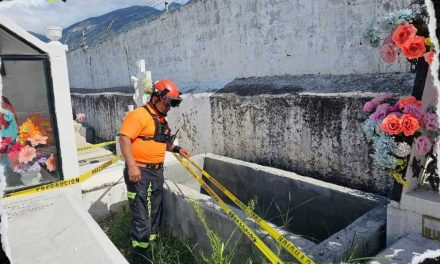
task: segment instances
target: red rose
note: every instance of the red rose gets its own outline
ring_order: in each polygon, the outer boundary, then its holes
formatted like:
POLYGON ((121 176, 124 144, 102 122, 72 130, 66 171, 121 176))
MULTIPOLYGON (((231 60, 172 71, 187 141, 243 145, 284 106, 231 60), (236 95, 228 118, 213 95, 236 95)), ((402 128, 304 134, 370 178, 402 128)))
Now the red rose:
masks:
POLYGON ((395 43, 397 47, 401 48, 414 37, 417 31, 417 28, 410 24, 405 24, 397 27, 392 36, 392 39, 394 43, 395 43))
POLYGON ((403 132, 405 136, 410 136, 414 134, 420 126, 420 124, 419 122, 416 118, 409 114, 403 114, 400 118, 400 122, 402 126, 403 132))
POLYGON ((403 46, 402 49, 404 56, 408 59, 413 59, 421 57, 425 54, 426 50, 425 43, 425 38, 422 36, 415 36, 403 46))

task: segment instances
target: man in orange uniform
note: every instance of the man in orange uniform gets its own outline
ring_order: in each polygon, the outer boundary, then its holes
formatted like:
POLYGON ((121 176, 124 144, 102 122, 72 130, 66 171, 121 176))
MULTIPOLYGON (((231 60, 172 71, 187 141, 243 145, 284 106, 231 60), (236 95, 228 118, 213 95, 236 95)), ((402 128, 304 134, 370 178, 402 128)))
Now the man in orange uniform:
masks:
POLYGON ((154 83, 154 90, 150 100, 147 104, 128 113, 120 129, 119 140, 121 150, 126 162, 124 177, 127 188, 127 193, 132 214, 130 236, 131 234, 131 263, 147 263, 147 257, 149 253, 149 243, 156 238, 160 223, 164 180, 163 171, 163 164, 166 150, 178 153, 185 157, 190 157, 190 150, 173 145, 170 129, 165 118, 170 108, 179 106, 181 99, 179 90, 176 84, 169 80, 160 80, 154 83))

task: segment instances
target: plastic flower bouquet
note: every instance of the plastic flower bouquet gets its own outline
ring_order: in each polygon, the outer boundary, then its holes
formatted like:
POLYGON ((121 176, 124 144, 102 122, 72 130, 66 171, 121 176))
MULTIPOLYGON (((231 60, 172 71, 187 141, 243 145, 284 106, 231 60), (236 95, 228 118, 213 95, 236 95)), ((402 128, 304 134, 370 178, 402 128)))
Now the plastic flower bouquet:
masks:
POLYGON ((76 116, 76 117, 75 121, 79 123, 83 123, 86 117, 84 113, 78 113, 76 116))
MULTIPOLYGON (((398 100, 392 98, 390 94, 380 94, 364 105, 364 111, 369 114, 369 118, 363 123, 363 130, 368 141, 373 144, 374 150, 372 157, 377 164, 388 171, 390 175, 405 187, 409 186, 403 177, 406 171, 408 158, 411 153, 411 144, 415 144, 417 158, 428 157, 436 161, 436 155, 433 150, 433 146, 437 139, 438 131, 438 120, 433 107, 428 107, 428 109, 422 109, 420 101, 411 96, 405 97, 398 100)), ((435 168, 435 171, 428 171, 431 177, 439 179, 435 168)), ((438 188, 438 184, 431 186, 438 188)))
POLYGON ((51 130, 49 121, 40 117, 39 115, 35 114, 29 116, 27 120, 19 127, 19 135, 15 143, 10 146, 7 152, 10 165, 13 171, 21 174, 30 172, 39 173, 43 167, 50 172, 56 171, 56 159, 54 154, 50 150, 50 140, 48 135, 51 130))
POLYGON ((388 14, 378 23, 372 24, 364 36, 374 48, 380 46, 380 57, 387 63, 394 63, 398 61, 399 54, 403 54, 415 67, 418 59, 423 57, 428 64, 431 64, 434 54, 434 47, 429 37, 429 32, 427 27, 427 23, 429 18, 424 1, 414 1, 408 9, 399 10, 388 14))

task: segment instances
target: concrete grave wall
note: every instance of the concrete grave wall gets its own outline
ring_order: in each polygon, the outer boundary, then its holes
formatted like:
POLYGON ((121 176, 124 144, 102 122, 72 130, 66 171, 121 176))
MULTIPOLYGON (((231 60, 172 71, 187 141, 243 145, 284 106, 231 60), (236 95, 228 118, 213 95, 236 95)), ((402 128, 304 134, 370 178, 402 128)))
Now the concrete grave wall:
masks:
MULTIPOLYGON (((371 195, 350 189, 300 176, 294 173, 289 172, 213 155, 207 155, 205 159, 205 169, 243 202, 247 203, 252 199, 256 198, 258 202, 256 210, 261 216, 279 226, 284 226, 291 232, 316 241, 322 241, 342 229, 353 221, 380 204, 386 202, 379 196, 371 195)), ((221 195, 222 199, 227 200, 226 196, 221 195)))
POLYGON ((71 87, 95 89, 130 85, 130 76, 136 74, 136 60, 145 59, 147 70, 151 71, 153 79, 170 78, 174 80, 181 86, 190 87, 202 82, 209 83, 246 77, 312 74, 342 74, 398 72, 406 71, 408 66, 404 61, 390 66, 380 61, 377 49, 373 49, 361 38, 373 19, 378 19, 391 11, 404 8, 409 1, 394 0, 378 1, 359 0, 355 1, 331 0, 306 1, 274 0, 255 1, 251 0, 233 1, 229 0, 192 0, 190 3, 178 9, 162 15, 156 20, 85 49, 79 48, 68 53, 70 79, 71 87))
MULTIPOLYGON (((207 171, 239 198, 242 202, 247 203, 254 196, 258 197, 256 211, 260 216, 270 222, 279 222, 274 215, 275 207, 264 214, 261 209, 274 199, 280 209, 276 215, 284 214, 289 209, 286 204, 289 195, 285 193, 290 190, 292 198, 291 204, 293 221, 300 225, 299 229, 306 229, 309 234, 299 234, 302 230, 283 229, 282 231, 289 240, 318 263, 335 263, 347 257, 373 256, 385 245, 386 200, 382 197, 330 184, 298 175, 294 173, 210 154, 195 157, 198 163, 202 164, 207 171), (330 235, 318 240, 310 241, 310 230, 327 226, 330 235), (321 222, 311 221, 318 218, 321 222), (334 228, 335 221, 339 227, 334 228), (309 203, 309 199, 315 199, 309 203), (202 156, 204 161, 199 160, 202 156), (301 206, 307 209, 302 210, 301 206)), ((233 235, 235 225, 214 202, 209 196, 200 193, 194 186, 194 179, 178 164, 169 163, 164 174, 166 179, 164 199, 163 229, 179 237, 183 237, 199 244, 198 250, 203 251, 205 256, 209 256, 211 251, 205 228, 197 216, 188 199, 198 202, 205 213, 205 219, 209 227, 219 234, 223 242, 230 240, 230 245, 239 239, 236 260, 232 263, 240 263, 250 255, 261 256, 245 236, 241 238, 239 230, 233 235), (178 179, 180 184, 174 182, 169 179, 178 179)), ((274 241, 261 230, 256 224, 246 219, 247 224, 258 234, 264 236, 264 242, 274 249, 274 241)), ((231 206, 235 213, 245 219, 243 212, 231 206)), ((284 252, 280 257, 286 261, 293 258, 284 252)))
POLYGON ((75 113, 85 113, 86 117, 84 123, 92 127, 95 131, 95 136, 104 139, 112 141, 118 135, 120 126, 121 125, 127 111, 128 111, 127 106, 135 103, 134 102, 131 94, 115 93, 111 94, 71 94, 72 107, 73 107, 75 113))
MULTIPOLYGON (((183 185, 176 184, 170 181, 166 181, 164 195, 164 205, 163 220, 161 228, 169 232, 175 236, 197 243, 196 249, 198 254, 208 257, 212 254, 212 249, 205 228, 188 199, 200 204, 201 209, 204 210, 205 220, 209 228, 218 234, 221 240, 230 251, 235 245, 233 263, 244 263, 250 255, 259 260, 264 259, 264 257, 248 238, 238 229, 233 221, 224 213, 220 207, 214 204, 211 198, 183 185), (230 243, 226 244, 227 240, 230 243)), ((242 211, 232 207, 233 212, 246 222, 247 225, 274 251, 276 251, 277 245, 260 227, 246 217, 242 211)), ((316 245, 314 243, 297 235, 287 232, 269 223, 276 231, 281 232, 300 249, 305 251, 316 245)), ((293 261, 293 257, 283 252, 282 256, 283 260, 288 260, 293 261)))
POLYGON ((179 138, 181 144, 187 146, 195 153, 210 152, 296 171, 302 174, 370 192, 387 193, 393 180, 373 165, 369 154, 371 150, 361 133, 361 123, 365 117, 361 111, 362 104, 376 92, 388 91, 404 94, 410 93, 414 76, 405 74, 409 66, 404 60, 391 66, 380 61, 377 49, 373 49, 361 37, 374 18, 379 18, 391 11, 403 8, 409 1, 390 0, 384 1, 352 1, 326 0, 312 1, 266 0, 262 1, 194 0, 181 8, 165 14, 151 22, 88 48, 68 51, 68 59, 72 96, 75 112, 85 112, 88 117, 86 123, 94 128, 98 137, 108 140, 114 140, 128 104, 132 104, 131 95, 95 94, 83 95, 83 91, 132 91, 130 77, 137 74, 136 61, 143 59, 154 80, 165 78, 173 79, 186 95, 181 107, 168 115, 173 128, 180 127, 179 138))
MULTIPOLYGON (((388 74, 351 75, 341 76, 317 76, 313 75, 295 76, 285 76, 239 79, 229 83, 223 88, 214 93, 186 94, 180 108, 170 110, 168 117, 173 131, 180 127, 178 137, 180 144, 189 148, 196 154, 208 152, 285 169, 352 188, 378 193, 387 193, 393 180, 376 166, 369 155, 373 151, 362 133, 362 122, 368 117, 362 110, 363 103, 372 98, 376 92, 393 92, 399 95, 410 93, 414 74, 388 74)), ((113 140, 124 117, 126 106, 132 103, 132 94, 112 93, 74 93, 71 98, 76 112, 86 112, 86 123, 94 128, 98 137, 108 140, 113 140)))

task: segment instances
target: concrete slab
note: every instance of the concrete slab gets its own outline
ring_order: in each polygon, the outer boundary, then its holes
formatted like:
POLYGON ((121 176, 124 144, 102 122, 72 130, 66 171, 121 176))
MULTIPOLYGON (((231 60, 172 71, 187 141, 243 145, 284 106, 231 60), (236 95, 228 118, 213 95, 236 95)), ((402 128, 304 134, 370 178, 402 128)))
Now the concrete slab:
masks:
MULTIPOLYGON (((123 172, 125 164, 123 161, 120 160, 106 168, 87 180, 81 183, 81 188, 83 192, 88 192, 101 188, 106 187, 117 184, 123 182, 123 172)), ((80 167, 80 173, 83 173, 94 168, 99 166, 108 160, 92 164, 85 165, 80 167)))
MULTIPOLYGON (((78 161, 80 166, 91 163, 92 162, 101 161, 110 159, 113 155, 114 154, 110 151, 106 149, 102 148, 97 148, 93 149, 80 151, 78 153, 78 161)), ((92 144, 88 144, 86 145, 90 145, 92 144)))
POLYGON ((126 191, 126 186, 122 179, 119 183, 112 185, 105 186, 105 185, 87 192, 82 192, 82 202, 84 209, 88 211, 95 221, 99 222, 105 219, 114 214, 119 213, 128 208, 127 196, 126 191))
POLYGON ((399 205, 400 209, 412 211, 417 213, 421 215, 429 215, 436 218, 440 218, 440 194, 432 190, 430 186, 425 185, 419 187, 413 191, 405 193, 405 195, 403 195, 399 205))
POLYGON ((26 264, 30 263, 41 264, 63 263, 67 264, 94 263, 128 263, 93 219, 83 208, 80 201, 71 193, 80 187, 74 187, 67 189, 62 189, 20 197, 2 200, 1 204, 7 213, 9 227, 7 231, 11 250, 11 258, 14 264, 26 264))
POLYGON ((378 259, 368 262, 371 264, 386 264, 407 263, 411 263, 418 264, 419 262, 415 262, 415 258, 420 258, 421 255, 429 250, 440 250, 440 242, 428 239, 425 238, 418 234, 412 234, 400 239, 396 242, 384 250, 375 257, 378 259))
MULTIPOLYGON (((127 205, 126 188, 123 177, 123 171, 125 164, 122 160, 115 163, 108 167, 81 184, 82 196, 82 203, 84 207, 91 215, 95 221, 100 221, 113 214, 121 212, 127 205)), ((79 167, 82 172, 92 169, 105 162, 101 162, 99 163, 86 165, 79 167)))

